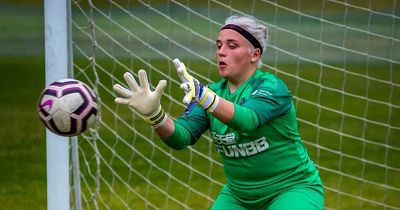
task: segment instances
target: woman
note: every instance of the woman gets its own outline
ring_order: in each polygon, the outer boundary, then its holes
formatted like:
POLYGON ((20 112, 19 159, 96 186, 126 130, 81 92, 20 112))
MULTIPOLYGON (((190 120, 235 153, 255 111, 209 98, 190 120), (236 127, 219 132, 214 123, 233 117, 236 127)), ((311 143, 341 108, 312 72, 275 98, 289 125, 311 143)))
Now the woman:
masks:
POLYGON ((297 128, 296 113, 291 94, 284 82, 272 74, 260 70, 261 56, 266 47, 267 33, 266 27, 258 23, 253 17, 245 16, 231 16, 226 21, 224 26, 219 32, 216 42, 216 59, 221 80, 206 87, 188 73, 183 63, 176 59, 174 61, 182 81, 181 88, 185 90, 184 102, 189 104, 184 116, 174 121, 167 116, 160 105, 160 99, 167 81, 160 81, 154 92, 150 91, 147 76, 143 70, 139 71, 140 87, 136 82, 131 74, 127 73, 124 76, 131 90, 126 89, 116 84, 113 88, 125 98, 116 98, 117 103, 131 106, 146 118, 147 122, 152 125, 156 132, 167 145, 175 149, 182 149, 195 143, 205 131, 209 130, 217 151, 222 156, 227 182, 218 195, 211 209, 233 209, 304 210, 323 209, 324 197, 323 187, 318 171, 310 159, 304 146, 297 128))

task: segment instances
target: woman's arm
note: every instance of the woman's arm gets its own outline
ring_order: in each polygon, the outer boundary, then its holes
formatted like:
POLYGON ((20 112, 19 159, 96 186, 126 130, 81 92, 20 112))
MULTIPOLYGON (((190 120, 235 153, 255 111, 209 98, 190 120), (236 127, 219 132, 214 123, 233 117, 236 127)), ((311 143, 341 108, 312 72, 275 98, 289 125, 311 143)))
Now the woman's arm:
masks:
POLYGON ((194 144, 209 127, 209 121, 208 117, 207 112, 200 107, 196 106, 193 110, 174 120, 167 116, 165 123, 158 127, 154 129, 161 139, 170 147, 177 150, 182 149, 190 145, 194 144))

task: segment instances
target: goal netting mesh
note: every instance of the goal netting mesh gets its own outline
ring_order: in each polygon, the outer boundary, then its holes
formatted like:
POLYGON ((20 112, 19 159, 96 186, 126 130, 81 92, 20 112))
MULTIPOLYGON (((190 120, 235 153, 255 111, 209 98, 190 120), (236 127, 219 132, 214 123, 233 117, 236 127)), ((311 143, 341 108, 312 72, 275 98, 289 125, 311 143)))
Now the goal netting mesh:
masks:
POLYGON ((234 14, 254 16, 269 28, 269 43, 263 58, 263 70, 276 74, 286 82, 293 94, 298 117, 299 129, 308 152, 319 170, 324 183, 326 209, 400 209, 400 3, 395 0, 316 0, 283 1, 251 0, 246 1, 218 0, 197 1, 191 0, 111 0, 105 1, 73 0, 71 4, 72 16, 71 21, 74 76, 90 85, 98 95, 100 102, 100 118, 94 128, 71 143, 71 195, 73 208, 80 209, 209 209, 225 181, 221 161, 207 132, 196 144, 181 151, 170 150, 138 114, 126 107, 118 106, 114 103, 115 92, 111 89, 115 83, 126 84, 122 76, 127 70, 136 76, 139 69, 146 70, 153 85, 161 79, 168 80, 168 85, 162 99, 162 105, 172 118, 178 118, 185 109, 177 75, 171 59, 176 57, 185 63, 196 78, 205 83, 216 82, 218 78, 214 55, 216 35, 227 17, 234 14))

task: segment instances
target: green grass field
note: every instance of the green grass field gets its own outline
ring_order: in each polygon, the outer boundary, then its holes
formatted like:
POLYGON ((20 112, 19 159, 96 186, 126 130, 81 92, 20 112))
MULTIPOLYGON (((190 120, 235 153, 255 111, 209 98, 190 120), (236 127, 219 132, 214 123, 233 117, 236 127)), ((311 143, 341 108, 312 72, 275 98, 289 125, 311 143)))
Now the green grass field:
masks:
POLYGON ((42 57, 35 58, 19 57, 21 58, 12 57, 6 58, 2 57, 0 60, 0 68, 2 76, 0 78, 0 94, 2 98, 0 104, 1 108, 0 131, 0 157, 1 161, 0 174, 0 201, 3 209, 46 209, 46 181, 45 140, 44 136, 45 130, 36 113, 37 97, 44 86, 44 61, 42 57))
MULTIPOLYGON (((398 87, 369 80, 307 63, 296 63, 278 59, 279 53, 274 53, 267 60, 271 62, 275 59, 283 62, 269 63, 272 67, 286 71, 277 73, 286 82, 295 96, 307 102, 295 99, 299 118, 309 122, 299 121, 299 127, 306 146, 314 162, 322 168, 320 172, 326 188, 326 206, 335 209, 385 209, 380 206, 358 200, 346 194, 339 195, 336 190, 400 208, 400 181, 399 165, 400 131, 393 129, 360 120, 365 116, 371 120, 396 127, 400 126, 400 115, 398 107, 390 109, 380 104, 342 95, 332 91, 322 90, 304 81, 311 81, 327 87, 341 89, 352 94, 366 96, 373 101, 385 101, 395 105, 400 105, 400 91, 398 87), (335 110, 340 110, 353 116, 343 116, 335 112, 317 108, 308 102, 319 101, 319 105, 335 110), (388 148, 350 138, 349 135, 367 139, 393 147, 388 148), (347 134, 343 136, 325 129, 318 130, 314 124, 347 134), (392 189, 374 185, 369 182, 378 183, 392 187, 392 189), (356 177, 371 182, 355 181, 356 177), (342 176, 341 172, 353 177, 342 176), (338 175, 329 170, 340 172, 338 175), (299 75, 298 79, 290 75, 299 75)), ((2 209, 46 209, 46 171, 45 130, 36 113, 37 100, 44 85, 44 63, 43 10, 40 4, 38 7, 8 6, 0 8, 0 28, 4 29, 0 35, 0 113, 0 203, 2 209)), ((85 175, 96 173, 97 168, 102 172, 102 178, 113 185, 107 188, 104 181, 100 191, 103 201, 99 203, 102 210, 105 202, 113 209, 123 209, 124 207, 111 191, 115 190, 127 201, 132 208, 142 209, 146 207, 142 199, 127 192, 127 185, 146 197, 152 203, 160 208, 165 205, 170 209, 177 209, 179 206, 156 189, 158 187, 173 195, 179 200, 197 209, 203 209, 209 205, 209 201, 189 191, 176 181, 179 180, 200 191, 208 191, 210 197, 214 199, 219 190, 219 186, 210 184, 205 178, 191 172, 175 160, 171 161, 170 154, 198 170, 207 173, 220 182, 224 182, 221 168, 188 150, 180 151, 171 151, 167 154, 160 152, 167 149, 141 119, 135 119, 128 109, 115 107, 112 95, 103 88, 110 88, 115 81, 99 70, 99 78, 106 87, 100 87, 102 100, 122 118, 120 119, 106 107, 102 107, 102 120, 118 130, 118 136, 103 125, 100 128, 101 138, 97 145, 104 159, 101 166, 96 168, 92 141, 80 141, 82 155, 81 160, 82 171, 85 175), (164 169, 168 169, 176 180, 166 177, 163 171, 150 165, 149 161, 164 169), (118 171, 125 182, 120 182, 109 169, 107 165, 118 171), (150 146, 138 133, 155 140, 156 147, 150 146), (155 186, 148 185, 138 174, 146 176, 155 186), (121 119, 133 125, 138 132, 133 132, 121 119), (143 156, 139 156, 131 149, 140 151, 143 156), (113 154, 108 146, 119 153, 113 154), (126 144, 121 143, 121 139, 126 140, 126 144), (128 166, 121 159, 128 161, 128 166), (139 171, 135 176, 133 170, 139 171)), ((399 65, 391 66, 386 63, 356 63, 348 62, 343 64, 349 71, 400 84, 399 65)), ((151 58, 152 68, 136 60, 122 57, 118 60, 128 66, 135 62, 135 69, 141 67, 149 70, 164 69, 177 78, 171 67, 171 63, 165 59, 151 58)), ((82 182, 84 197, 84 208, 93 209, 93 201, 89 198, 95 183, 89 176, 87 182, 82 182)), ((121 77, 125 69, 105 57, 97 61, 99 65, 112 70, 113 75, 121 77)), ((207 72, 213 68, 209 63, 193 60, 188 65, 215 80, 217 75, 207 72)), ((184 108, 175 106, 163 97, 163 104, 173 116, 179 116, 184 108)), ((79 57, 75 62, 76 67, 87 70, 89 77, 92 77, 90 62, 79 57)), ((204 139, 193 148, 208 155, 210 146, 204 139)), ((170 82, 166 94, 182 96, 177 85, 170 82)), ((290 27, 290 21, 283 18, 275 21, 286 27, 290 27)), ((153 84, 162 76, 153 71, 151 77, 153 84)), ((85 47, 85 38, 78 34, 77 42, 85 47)), ((315 56, 315 50, 305 50, 305 56, 315 56)), ((78 79, 86 80, 85 74, 76 71, 78 79)), ((213 149, 210 154, 215 160, 220 159, 213 149)), ((123 37, 122 32, 115 29, 113 35, 123 37)), ((377 51, 384 51, 386 46, 378 46, 377 51)), ((208 46, 199 46, 199 49, 206 51, 208 46)), ((285 34, 275 33, 284 40, 285 34)), ((118 48, 114 46, 113 52, 118 55, 118 48)), ((153 22, 152 17, 147 17, 148 21, 153 22)), ((100 24, 108 25, 104 19, 100 24)), ((147 31, 143 30, 141 34, 145 36, 147 31)), ((276 44, 286 44, 275 40, 276 44)), ((99 41, 103 34, 98 33, 99 41)), ((337 35, 333 34, 330 38, 334 39, 337 35)), ((159 23, 158 27, 166 27, 159 23)), ((85 19, 77 20, 84 23, 85 19)), ((139 27, 134 25, 126 27, 139 27)))

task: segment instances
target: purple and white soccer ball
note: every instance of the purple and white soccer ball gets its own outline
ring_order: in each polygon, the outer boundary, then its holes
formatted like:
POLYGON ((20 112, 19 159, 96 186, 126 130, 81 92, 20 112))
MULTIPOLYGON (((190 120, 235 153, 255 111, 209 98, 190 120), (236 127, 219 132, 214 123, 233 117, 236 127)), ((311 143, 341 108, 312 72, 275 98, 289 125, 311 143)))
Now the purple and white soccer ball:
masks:
POLYGON ((86 130, 96 119, 98 108, 97 99, 94 93, 87 85, 80 81, 72 79, 63 79, 52 83, 45 88, 42 93, 39 100, 38 110, 39 116, 47 128, 57 135, 66 136, 75 136, 80 134, 86 130))

